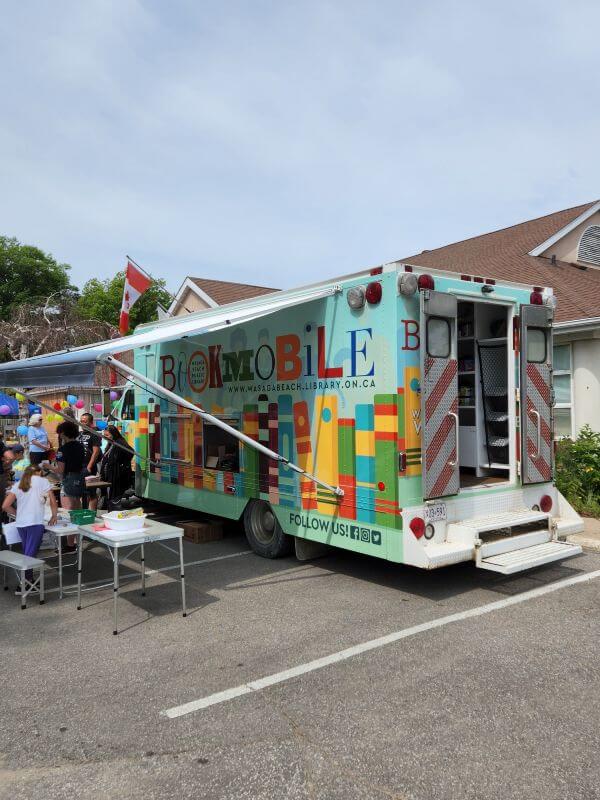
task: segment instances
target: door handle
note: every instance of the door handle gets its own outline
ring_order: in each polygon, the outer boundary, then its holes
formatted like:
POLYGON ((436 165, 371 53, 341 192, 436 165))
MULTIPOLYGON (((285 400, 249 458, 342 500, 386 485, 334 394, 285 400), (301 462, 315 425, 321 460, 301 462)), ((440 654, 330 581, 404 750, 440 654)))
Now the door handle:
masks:
POLYGON ((536 419, 537 436, 536 455, 532 458, 539 458, 541 449, 541 420, 540 415, 538 411, 534 409, 530 409, 529 414, 531 416, 535 415, 536 419))
POLYGON ((449 417, 453 418, 454 422, 455 430, 456 456, 455 461, 449 461, 447 462, 449 466, 454 467, 458 464, 459 460, 459 419, 457 414, 453 412, 448 412, 449 417))

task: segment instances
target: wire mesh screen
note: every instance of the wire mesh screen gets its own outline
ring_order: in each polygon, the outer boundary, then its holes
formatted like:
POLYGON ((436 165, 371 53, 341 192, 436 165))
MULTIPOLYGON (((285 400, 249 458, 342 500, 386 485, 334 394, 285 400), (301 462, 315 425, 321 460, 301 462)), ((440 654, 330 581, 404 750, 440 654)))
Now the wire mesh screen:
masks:
POLYGON ((489 464, 508 464, 508 399, 507 394, 508 360, 507 343, 503 341, 498 343, 485 343, 478 342, 479 364, 485 426, 486 444, 489 464))

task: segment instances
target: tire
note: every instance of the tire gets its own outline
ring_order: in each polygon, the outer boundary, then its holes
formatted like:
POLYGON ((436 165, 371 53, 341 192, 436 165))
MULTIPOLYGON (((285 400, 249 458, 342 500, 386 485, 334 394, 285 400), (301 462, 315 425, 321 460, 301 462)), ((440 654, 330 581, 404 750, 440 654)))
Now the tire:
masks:
POLYGON ((261 500, 251 500, 246 506, 243 515, 243 521, 246 538, 253 551, 262 557, 274 559, 290 554, 293 547, 293 537, 289 536, 284 533, 269 504, 261 500))

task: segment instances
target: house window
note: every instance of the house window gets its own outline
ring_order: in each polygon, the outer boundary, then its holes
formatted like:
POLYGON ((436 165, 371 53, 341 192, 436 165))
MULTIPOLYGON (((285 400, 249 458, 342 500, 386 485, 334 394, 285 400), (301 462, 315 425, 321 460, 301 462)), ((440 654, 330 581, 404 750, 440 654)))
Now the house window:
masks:
POLYGON ((578 250, 578 261, 586 262, 600 266, 600 225, 590 225, 584 232, 580 240, 578 250))
POLYGON ((570 344, 553 346, 553 377, 555 401, 554 410, 554 437, 558 439, 573 436, 572 372, 572 357, 570 344))

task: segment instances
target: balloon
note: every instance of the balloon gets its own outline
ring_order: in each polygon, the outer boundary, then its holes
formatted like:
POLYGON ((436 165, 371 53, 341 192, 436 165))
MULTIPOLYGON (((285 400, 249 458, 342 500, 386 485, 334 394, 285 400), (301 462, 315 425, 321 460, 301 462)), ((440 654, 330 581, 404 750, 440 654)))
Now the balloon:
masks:
POLYGON ((102 420, 98 420, 96 423, 96 428, 101 431, 106 429, 108 425, 107 421, 102 420))
POLYGON ((119 394, 117 391, 111 390, 109 395, 111 400, 113 401, 119 399, 119 394))
POLYGON ((69 405, 73 405, 77 402, 77 398, 75 395, 69 394, 66 396, 66 400, 69 405))
POLYGON ((75 403, 75 407, 79 409, 80 409, 84 408, 85 404, 85 403, 82 399, 78 399, 75 403))
POLYGON ((57 410, 60 410, 61 408, 62 407, 60 402, 56 402, 53 404, 53 408, 57 410))
POLYGON ((28 431, 28 426, 24 425, 20 425, 17 427, 17 431, 18 435, 23 436, 27 435, 28 431))
POLYGON ((0 406, 0 414, 4 416, 9 415, 11 410, 9 406, 5 404, 3 404, 1 405, 0 406))
POLYGON ((63 400, 60 404, 60 409, 63 409, 68 407, 69 406, 69 402, 67 400, 63 400))
POLYGON ((17 393, 16 392, 15 397, 17 400, 17 401, 21 402, 25 401, 25 396, 19 393, 17 393))
POLYGON ((102 412, 103 408, 102 404, 100 403, 94 403, 93 407, 96 412, 102 412))

